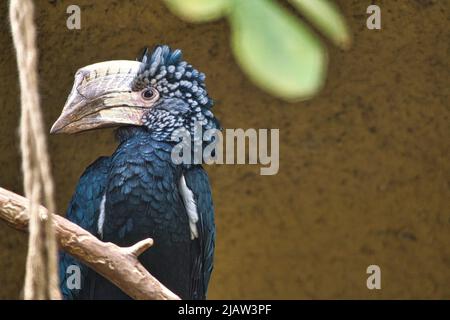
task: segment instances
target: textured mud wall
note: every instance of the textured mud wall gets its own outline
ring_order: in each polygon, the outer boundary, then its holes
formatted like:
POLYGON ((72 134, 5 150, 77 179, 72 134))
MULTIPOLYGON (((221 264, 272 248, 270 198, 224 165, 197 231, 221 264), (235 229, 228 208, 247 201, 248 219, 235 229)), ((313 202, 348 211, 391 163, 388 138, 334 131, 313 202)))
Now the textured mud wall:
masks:
MULTIPOLYGON (((210 289, 210 298, 450 298, 450 259, 449 70, 448 1, 377 1, 382 10, 382 31, 370 31, 365 27, 366 7, 374 1, 338 1, 354 32, 354 46, 350 52, 342 52, 330 46, 330 68, 326 86, 319 96, 308 102, 288 104, 267 95, 251 84, 236 65, 229 48, 229 30, 225 21, 196 25, 184 23, 174 16, 158 1, 43 1, 38 1, 37 16, 42 102, 47 129, 57 117, 71 87, 74 73, 79 67, 99 61, 115 59, 133 59, 143 46, 164 43, 183 49, 185 58, 205 73, 210 94, 217 102, 215 110, 225 128, 280 128, 280 172, 274 176, 260 176, 258 166, 221 166, 209 167, 217 212, 216 216, 218 232, 215 270, 210 289), (82 30, 72 32, 65 27, 66 7, 73 2, 82 7, 82 30), (366 288, 366 267, 376 263, 382 268, 382 290, 374 292, 366 288)), ((7 1, 0 1, 0 186, 22 193, 17 128, 19 113, 18 81, 7 18, 7 1)), ((63 212, 79 176, 87 165, 101 155, 110 154, 115 148, 111 130, 85 133, 77 136, 51 136, 49 140, 59 211, 63 212)), ((0 223, 0 298, 17 298, 22 285, 27 237, 0 223)))

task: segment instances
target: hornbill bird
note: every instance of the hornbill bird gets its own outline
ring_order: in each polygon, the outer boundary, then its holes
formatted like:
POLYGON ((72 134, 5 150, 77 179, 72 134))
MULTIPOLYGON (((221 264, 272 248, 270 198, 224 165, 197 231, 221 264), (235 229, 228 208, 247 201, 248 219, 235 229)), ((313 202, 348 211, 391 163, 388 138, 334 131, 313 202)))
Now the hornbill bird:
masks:
MULTIPOLYGON (((111 242, 124 247, 150 237, 154 239, 154 246, 139 257, 140 262, 162 283, 183 299, 205 299, 212 269, 215 238, 214 213, 210 186, 207 174, 200 164, 177 163, 172 160, 171 153, 176 143, 171 136, 179 130, 184 130, 193 136, 199 125, 205 130, 219 128, 219 123, 211 111, 213 104, 207 93, 205 85, 205 75, 183 60, 181 50, 172 50, 166 45, 156 47, 151 53, 146 50, 136 61, 121 60, 98 63, 79 69, 75 75, 74 85, 60 116, 51 128, 51 133, 74 133, 98 128, 117 127, 116 134, 119 144, 112 156, 99 158, 85 170, 79 181, 66 213, 67 218, 106 242, 111 242)), ((59 265, 60 269, 61 290, 65 299, 129 299, 127 295, 113 284, 69 255, 61 252, 59 265), (68 278, 77 268, 81 274, 79 286, 68 285, 68 278)), ((193 147, 213 142, 206 139, 192 139, 193 147)))

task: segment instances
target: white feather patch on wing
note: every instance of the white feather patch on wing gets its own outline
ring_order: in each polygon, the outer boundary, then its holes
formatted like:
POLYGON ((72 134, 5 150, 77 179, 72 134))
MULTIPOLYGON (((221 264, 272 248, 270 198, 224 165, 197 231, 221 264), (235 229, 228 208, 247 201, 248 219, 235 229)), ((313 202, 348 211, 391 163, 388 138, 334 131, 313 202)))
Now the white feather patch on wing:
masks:
POLYGON ((97 225, 98 231, 98 233, 102 239, 103 237, 103 226, 105 218, 105 207, 106 197, 106 193, 105 193, 102 198, 100 205, 100 212, 97 225))
POLYGON ((188 216, 191 235, 191 240, 198 238, 198 232, 196 223, 197 223, 199 218, 196 205, 192 191, 189 188, 186 183, 184 175, 182 175, 180 179, 179 185, 182 198, 186 208, 188 216))

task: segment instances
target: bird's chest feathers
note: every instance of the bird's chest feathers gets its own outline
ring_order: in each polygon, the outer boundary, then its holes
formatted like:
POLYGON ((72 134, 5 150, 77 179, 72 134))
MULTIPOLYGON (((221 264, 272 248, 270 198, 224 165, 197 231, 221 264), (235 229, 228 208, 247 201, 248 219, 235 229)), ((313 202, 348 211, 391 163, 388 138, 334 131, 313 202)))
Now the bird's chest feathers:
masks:
POLYGON ((145 137, 138 139, 131 139, 121 144, 113 156, 106 191, 100 204, 98 223, 98 233, 104 240, 127 239, 131 241, 139 240, 143 237, 163 238, 167 240, 177 242, 197 238, 198 234, 197 226, 198 218, 197 208, 194 195, 187 184, 181 168, 172 162, 170 156, 171 146, 145 137))

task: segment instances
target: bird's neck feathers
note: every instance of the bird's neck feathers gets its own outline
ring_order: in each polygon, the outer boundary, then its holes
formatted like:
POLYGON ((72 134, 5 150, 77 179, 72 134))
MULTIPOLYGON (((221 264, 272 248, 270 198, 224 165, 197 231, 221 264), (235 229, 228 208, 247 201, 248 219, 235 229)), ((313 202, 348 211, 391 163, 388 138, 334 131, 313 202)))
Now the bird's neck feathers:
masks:
POLYGON ((117 128, 115 131, 115 136, 116 140, 120 143, 122 143, 133 137, 141 135, 146 135, 148 136, 150 134, 146 127, 136 126, 124 126, 117 128))

